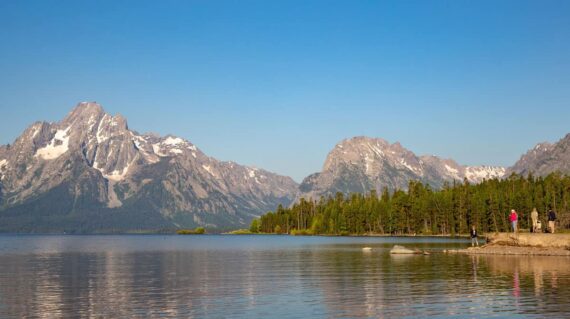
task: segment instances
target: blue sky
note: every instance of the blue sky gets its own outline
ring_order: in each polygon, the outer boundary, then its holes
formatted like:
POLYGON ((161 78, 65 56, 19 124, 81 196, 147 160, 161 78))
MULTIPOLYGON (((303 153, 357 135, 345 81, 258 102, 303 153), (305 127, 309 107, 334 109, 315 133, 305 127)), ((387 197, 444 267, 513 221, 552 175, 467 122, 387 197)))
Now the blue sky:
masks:
POLYGON ((178 135, 191 141, 212 157, 256 166, 294 177, 298 181, 321 168, 327 153, 341 139, 359 135, 382 137, 392 142, 399 141, 413 152, 452 158, 463 164, 512 165, 525 151, 541 141, 556 141, 570 131, 570 1, 230 1, 0 1, 0 145, 12 142, 33 120, 58 121, 80 101, 98 101, 108 112, 124 114, 133 130, 178 135))

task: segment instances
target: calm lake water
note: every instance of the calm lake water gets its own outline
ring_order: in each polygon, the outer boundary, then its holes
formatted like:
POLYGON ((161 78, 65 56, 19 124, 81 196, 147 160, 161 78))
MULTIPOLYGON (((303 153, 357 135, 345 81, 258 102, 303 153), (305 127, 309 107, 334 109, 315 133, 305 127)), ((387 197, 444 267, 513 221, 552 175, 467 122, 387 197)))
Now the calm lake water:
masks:
POLYGON ((92 317, 115 318, 141 317, 246 318, 374 318, 435 317, 446 318, 469 317, 535 317, 570 318, 570 259, 565 257, 519 257, 447 255, 440 253, 443 249, 466 247, 468 242, 461 240, 422 238, 355 238, 260 236, 174 236, 144 235, 102 236, 59 236, 1 235, 0 240, 0 318, 40 317, 92 317), (431 255, 391 256, 388 250, 395 244, 435 251, 431 255), (366 246, 374 248, 369 252, 362 251, 366 246))

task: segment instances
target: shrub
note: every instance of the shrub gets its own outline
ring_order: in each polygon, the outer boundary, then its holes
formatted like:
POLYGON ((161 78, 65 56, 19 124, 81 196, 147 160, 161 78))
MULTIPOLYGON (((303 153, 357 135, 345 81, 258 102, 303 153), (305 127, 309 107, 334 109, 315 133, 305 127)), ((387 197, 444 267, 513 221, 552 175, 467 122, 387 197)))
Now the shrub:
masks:
POLYGON ((193 230, 187 229, 183 229, 177 230, 177 232, 176 233, 180 235, 198 235, 205 234, 205 229, 202 227, 198 227, 193 230))

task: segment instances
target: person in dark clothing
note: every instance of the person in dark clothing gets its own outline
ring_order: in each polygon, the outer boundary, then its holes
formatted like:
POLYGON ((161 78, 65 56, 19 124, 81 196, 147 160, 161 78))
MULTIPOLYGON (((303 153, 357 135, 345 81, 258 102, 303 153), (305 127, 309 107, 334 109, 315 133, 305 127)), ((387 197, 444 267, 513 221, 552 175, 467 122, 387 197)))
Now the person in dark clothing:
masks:
POLYGON ((476 245, 477 246, 479 246, 478 241, 478 235, 476 229, 476 228, 473 224, 471 231, 470 231, 472 247, 476 245))
POLYGON ((548 225, 550 233, 554 233, 555 232, 555 228, 556 214, 552 209, 550 209, 548 215, 548 225))

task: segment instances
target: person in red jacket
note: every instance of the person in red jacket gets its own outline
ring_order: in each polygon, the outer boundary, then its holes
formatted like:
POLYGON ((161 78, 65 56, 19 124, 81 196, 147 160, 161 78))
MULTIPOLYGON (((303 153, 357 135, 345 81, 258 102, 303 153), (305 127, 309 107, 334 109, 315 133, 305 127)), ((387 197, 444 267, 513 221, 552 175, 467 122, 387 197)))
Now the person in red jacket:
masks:
POLYGON ((514 209, 512 209, 509 218, 511 222, 513 230, 513 232, 517 233, 517 229, 518 215, 514 209))

